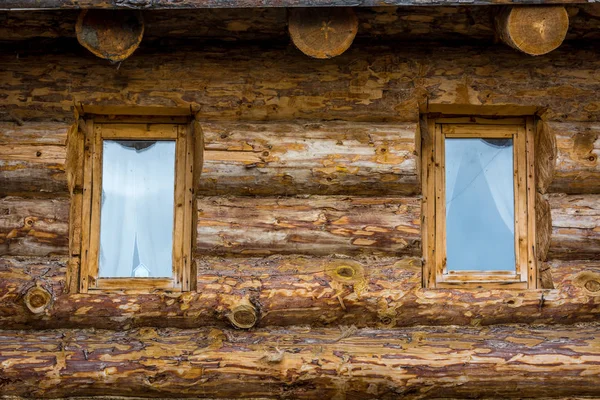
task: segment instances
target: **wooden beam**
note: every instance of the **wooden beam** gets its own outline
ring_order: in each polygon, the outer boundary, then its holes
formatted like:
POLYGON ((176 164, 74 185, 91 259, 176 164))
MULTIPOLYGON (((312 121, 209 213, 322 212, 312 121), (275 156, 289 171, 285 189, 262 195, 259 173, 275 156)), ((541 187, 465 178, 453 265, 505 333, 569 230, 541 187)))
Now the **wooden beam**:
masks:
MULTIPOLYGON (((215 8, 250 8, 259 7, 263 8, 278 7, 367 7, 396 6, 406 6, 410 5, 421 6, 461 6, 465 4, 464 0, 432 0, 425 2, 421 0, 386 0, 385 4, 378 0, 364 0, 360 2, 353 0, 181 0, 177 1, 169 0, 154 0, 150 2, 146 0, 113 0, 109 1, 103 0, 3 0, 0 4, 0 10, 70 9, 87 8, 122 9, 137 9, 141 10, 215 8)), ((489 5, 514 4, 514 0, 471 0, 468 4, 477 5, 489 5)), ((520 4, 553 4, 560 3, 556 0, 521 0, 520 4)), ((560 4, 586 4, 589 0, 561 0, 560 4)))
POLYGON ((569 16, 564 6, 512 6, 502 10, 496 17, 496 33, 502 41, 513 48, 530 55, 536 56, 545 54, 559 47, 565 38, 569 25, 569 16))
POLYGON ((351 45, 358 31, 358 20, 352 8, 301 8, 299 9, 290 9, 289 14, 288 27, 291 38, 296 47, 305 54, 313 58, 324 59, 335 57, 345 52, 351 45))
POLYGON ((141 42, 144 31, 144 24, 142 16, 139 12, 128 10, 117 11, 111 10, 83 10, 79 16, 76 25, 76 32, 79 43, 95 55, 113 62, 117 62, 122 61, 129 57, 137 48, 141 42))
POLYGON ((597 321, 600 304, 600 291, 594 291, 600 267, 599 262, 579 261, 555 261, 539 265, 542 271, 550 270, 554 290, 507 290, 487 289, 467 290, 445 289, 426 290, 421 287, 421 258, 365 256, 349 258, 330 256, 289 256, 230 258, 198 256, 198 291, 179 293, 144 292, 135 290, 109 293, 70 294, 65 292, 65 275, 70 258, 0 257, 0 317, 4 329, 47 329, 71 327, 89 327, 119 330, 142 326, 152 326, 189 328, 205 326, 230 327, 232 314, 242 305, 255 307, 255 311, 241 313, 240 322, 248 324, 254 322, 259 326, 311 325, 316 326, 355 325, 359 327, 397 327, 421 325, 450 325, 473 326, 503 323, 564 324, 597 321), (42 314, 31 314, 24 302, 25 295, 32 286, 38 286, 52 294, 52 302, 42 314))
POLYGON ((258 329, 249 332, 206 328, 193 330, 142 328, 126 332, 64 329, 49 331, 0 331, 0 352, 4 367, 1 373, 3 392, 16 396, 52 398, 67 396, 129 396, 143 393, 154 397, 255 398, 333 399, 392 398, 402 397, 423 399, 438 398, 442 392, 445 398, 488 398, 599 396, 600 352, 598 323, 587 326, 527 326, 503 325, 487 327, 421 327, 400 329, 359 329, 355 327, 258 329))

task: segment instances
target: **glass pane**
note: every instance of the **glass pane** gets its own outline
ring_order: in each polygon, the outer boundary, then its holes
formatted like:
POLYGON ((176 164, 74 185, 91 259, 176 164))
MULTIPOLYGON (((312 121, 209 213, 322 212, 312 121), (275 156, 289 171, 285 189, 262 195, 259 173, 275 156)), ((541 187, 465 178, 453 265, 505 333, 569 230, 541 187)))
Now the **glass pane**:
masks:
POLYGON ((512 139, 449 139, 445 139, 446 197, 446 233, 447 271, 515 271, 514 206, 513 149, 512 139))
POLYGON ((172 251, 175 163, 175 141, 123 141, 105 140, 103 144, 102 191, 99 272, 99 277, 172 277, 172 251))

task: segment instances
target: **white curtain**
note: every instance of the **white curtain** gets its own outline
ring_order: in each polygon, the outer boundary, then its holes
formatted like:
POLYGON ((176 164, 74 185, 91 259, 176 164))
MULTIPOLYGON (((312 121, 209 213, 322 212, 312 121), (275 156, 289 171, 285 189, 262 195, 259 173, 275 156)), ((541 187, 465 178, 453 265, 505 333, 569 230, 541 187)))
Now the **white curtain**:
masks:
POLYGON ((149 272, 149 277, 172 277, 172 247, 173 225, 175 141, 159 141, 149 147, 137 150, 123 145, 116 141, 104 141, 103 158, 100 259, 100 277, 127 277, 134 276, 134 253, 136 242, 139 261, 149 272))
POLYGON ((446 194, 446 216, 448 216, 454 200, 462 194, 473 181, 477 178, 479 174, 483 174, 491 193, 496 207, 506 227, 514 234, 514 192, 513 169, 513 146, 495 146, 482 139, 446 139, 445 144, 446 194), (457 187, 457 180, 460 168, 464 167, 463 174, 468 175, 461 179, 463 183, 462 187, 457 187))

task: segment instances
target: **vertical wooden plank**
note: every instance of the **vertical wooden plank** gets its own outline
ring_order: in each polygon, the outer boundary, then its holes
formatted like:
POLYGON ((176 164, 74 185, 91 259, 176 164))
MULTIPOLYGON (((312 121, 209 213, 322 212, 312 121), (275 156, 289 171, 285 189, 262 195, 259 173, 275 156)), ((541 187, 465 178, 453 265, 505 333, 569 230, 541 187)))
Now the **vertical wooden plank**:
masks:
POLYGON ((440 281, 443 277, 446 271, 446 261, 445 263, 446 251, 445 246, 446 242, 445 238, 446 234, 445 211, 445 189, 444 184, 445 180, 444 171, 444 152, 445 148, 444 144, 443 125, 435 123, 434 145, 435 161, 433 166, 435 178, 435 210, 434 214, 435 224, 435 247, 436 281, 440 281))
POLYGON ((94 133, 94 125, 92 120, 87 120, 85 126, 83 183, 82 192, 82 207, 81 248, 82 246, 79 288, 80 293, 87 293, 89 285, 89 255, 90 229, 91 221, 90 217, 92 210, 92 157, 94 133))
POLYGON ((66 292, 71 293, 77 293, 79 286, 80 274, 80 260, 82 235, 81 233, 83 196, 82 192, 83 182, 84 160, 84 144, 85 138, 82 130, 85 130, 85 126, 80 127, 79 124, 85 125, 85 121, 78 121, 73 124, 69 130, 67 140, 67 150, 66 167, 71 197, 69 216, 69 252, 70 258, 66 274, 66 292))
POLYGON ((536 197, 536 178, 535 173, 536 169, 535 158, 535 129, 533 117, 528 117, 526 121, 525 133, 526 135, 526 159, 527 167, 526 176, 527 198, 526 210, 527 216, 527 254, 528 276, 527 280, 529 288, 534 289, 538 287, 538 279, 536 237, 536 209, 535 205, 536 197))
POLYGON ((527 258, 528 252, 527 223, 528 218, 527 207, 527 171, 526 148, 526 132, 524 126, 519 126, 515 144, 516 156, 515 178, 517 183, 517 189, 515 193, 516 202, 515 210, 516 228, 515 235, 518 239, 516 248, 517 254, 517 272, 520 276, 521 282, 528 282, 528 262, 527 258))
POLYGON ((182 248, 182 290, 189 291, 193 282, 191 281, 197 278, 191 274, 192 270, 192 231, 197 228, 193 223, 193 213, 196 208, 193 186, 194 160, 194 145, 193 128, 189 124, 188 126, 180 125, 178 129, 186 134, 186 142, 185 177, 184 186, 185 190, 184 197, 185 204, 184 209, 184 218, 182 248))
POLYGON ((99 249, 100 243, 100 219, 101 207, 102 185, 102 124, 95 124, 93 131, 92 166, 92 186, 90 234, 88 259, 89 287, 96 286, 96 282, 98 278, 99 249))
POLYGON ((174 287, 182 287, 183 269, 183 247, 185 220, 184 222, 186 201, 185 194, 186 170, 187 134, 184 128, 180 130, 178 125, 173 125, 173 129, 178 135, 176 144, 175 167, 175 189, 173 239, 173 269, 174 287))
POLYGON ((421 149, 422 163, 421 178, 423 187, 422 214, 421 220, 422 234, 423 270, 423 274, 422 281, 425 288, 436 288, 435 247, 435 192, 434 145, 433 141, 435 132, 434 131, 435 124, 431 121, 427 121, 427 128, 422 136, 421 149))

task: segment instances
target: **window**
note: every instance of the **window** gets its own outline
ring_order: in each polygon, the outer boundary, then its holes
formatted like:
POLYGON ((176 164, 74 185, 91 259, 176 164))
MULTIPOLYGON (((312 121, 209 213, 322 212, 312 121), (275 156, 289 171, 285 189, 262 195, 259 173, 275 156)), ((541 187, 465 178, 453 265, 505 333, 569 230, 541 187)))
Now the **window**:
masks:
POLYGON ((529 118, 496 119, 495 118, 430 118, 422 140, 423 160, 423 218, 424 286, 429 287, 449 288, 454 287, 535 288, 537 279, 535 256, 535 241, 533 143, 533 120, 529 118))
POLYGON ((156 289, 185 291, 193 289, 196 280, 192 257, 196 215, 193 180, 196 162, 194 156, 195 142, 193 129, 185 118, 163 118, 165 122, 146 123, 142 118, 113 118, 94 116, 85 122, 81 232, 81 268, 80 291, 97 290, 156 289))

